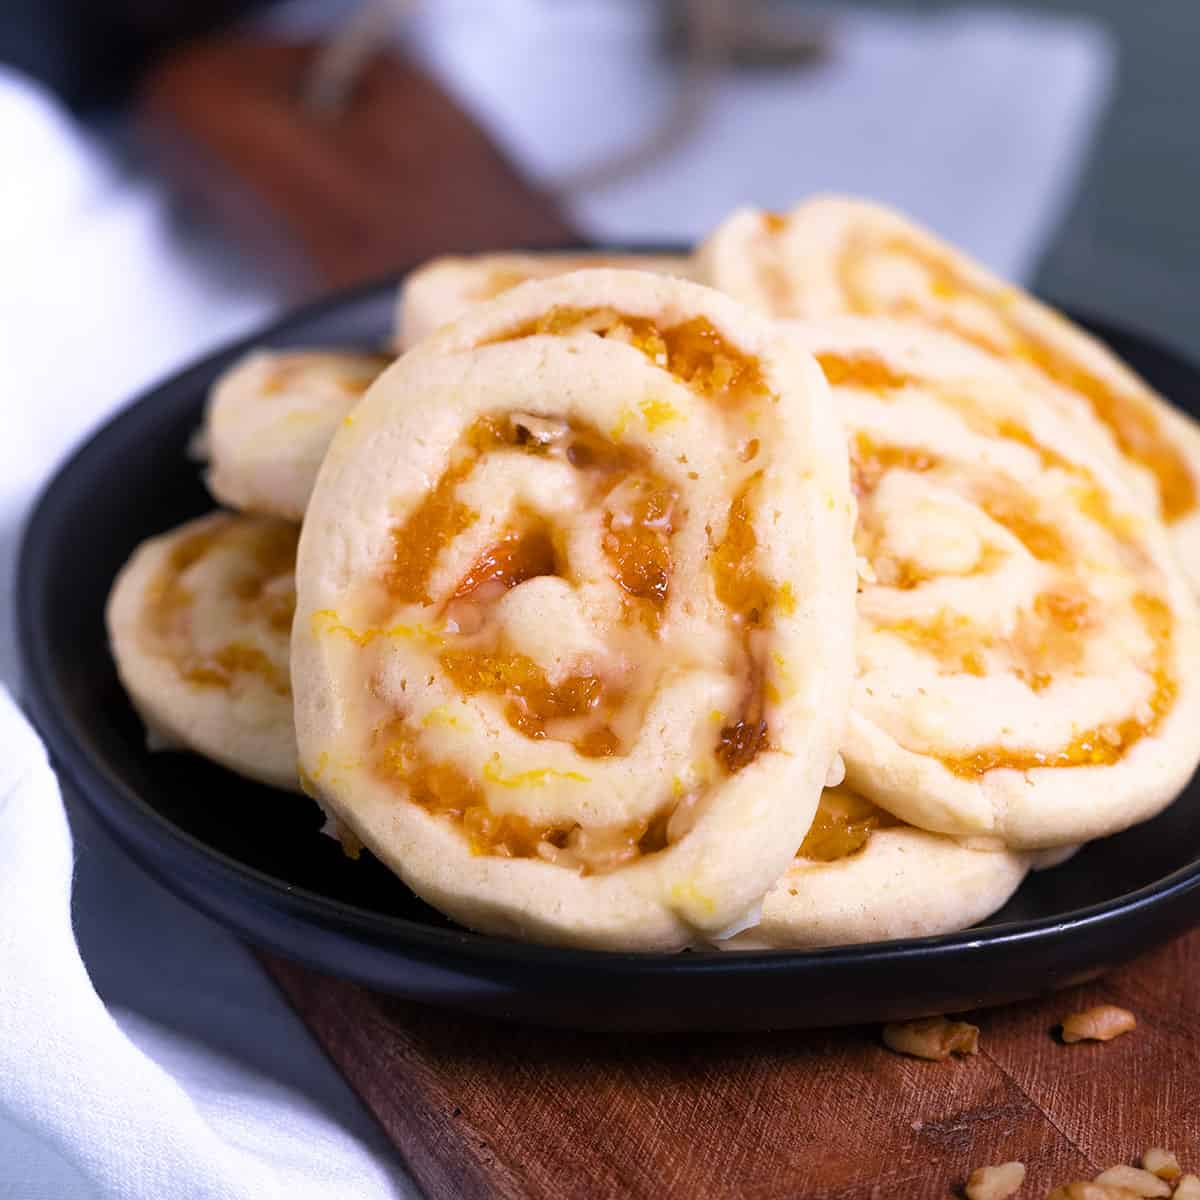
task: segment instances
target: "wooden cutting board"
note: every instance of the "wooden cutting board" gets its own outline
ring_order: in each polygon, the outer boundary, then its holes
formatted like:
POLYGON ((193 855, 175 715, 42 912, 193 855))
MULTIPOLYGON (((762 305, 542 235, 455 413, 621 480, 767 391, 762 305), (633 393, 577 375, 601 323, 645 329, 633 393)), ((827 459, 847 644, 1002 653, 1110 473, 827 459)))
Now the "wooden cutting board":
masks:
POLYGON ((956 1194, 973 1167, 1016 1159, 1027 1164, 1028 1182, 1020 1197, 1043 1197, 1055 1184, 1093 1176, 1116 1162, 1134 1162, 1151 1144, 1174 1148, 1188 1167, 1200 1168, 1200 937, 1199 931, 1096 983, 1033 1002, 974 1015, 981 1030, 979 1055, 938 1064, 901 1057, 883 1048, 877 1027, 798 1033, 665 1036, 585 1034, 507 1026, 420 1007, 265 956, 264 963, 340 1069, 386 1129, 415 1178, 435 1200, 485 1198, 680 1200, 858 1200, 936 1200, 956 1194), (1140 1027, 1109 1044, 1062 1045, 1052 1031, 1063 1016, 1102 1001, 1134 1010, 1140 1027))
MULTIPOLYGON (((1168 1145, 1200 1169, 1200 931, 1093 985, 1036 1002, 979 1015, 981 1053, 972 1059, 936 1064, 899 1057, 882 1048, 876 1028, 801 1033, 661 1037, 578 1034, 504 1026, 409 1004, 262 954, 263 963, 389 1135, 413 1176, 435 1200, 605 1198, 939 1198, 954 1195, 973 1166, 1015 1159, 1028 1164, 1027 1198, 1137 1156, 1150 1144, 1168 1145), (1051 1031, 1063 1015, 1100 1000, 1123 1004, 1138 1014, 1139 1029, 1111 1044, 1064 1046, 1051 1031)), ((180 179, 233 226, 256 261, 287 279, 295 296, 372 277, 435 252, 566 242, 573 233, 551 200, 524 182, 470 119, 428 78, 393 57, 375 61, 346 111, 332 120, 307 116, 297 102, 311 49, 230 41, 193 47, 164 61, 148 79, 142 103, 147 126, 180 179)))

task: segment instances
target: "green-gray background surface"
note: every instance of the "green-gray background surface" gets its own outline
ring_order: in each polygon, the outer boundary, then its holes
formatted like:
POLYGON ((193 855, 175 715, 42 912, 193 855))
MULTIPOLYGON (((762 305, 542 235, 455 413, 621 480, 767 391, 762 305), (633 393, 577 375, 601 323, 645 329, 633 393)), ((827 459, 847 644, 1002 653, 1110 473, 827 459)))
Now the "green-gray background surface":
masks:
MULTIPOLYGON (((1200 0, 1027 0, 1021 7, 1034 11, 1090 16, 1107 26, 1118 46, 1116 85, 1074 199, 1036 274, 1036 287, 1058 302, 1075 305, 1157 335, 1200 360, 1200 0)), ((934 11, 971 6, 930 0, 881 0, 874 6, 897 11, 934 11)))

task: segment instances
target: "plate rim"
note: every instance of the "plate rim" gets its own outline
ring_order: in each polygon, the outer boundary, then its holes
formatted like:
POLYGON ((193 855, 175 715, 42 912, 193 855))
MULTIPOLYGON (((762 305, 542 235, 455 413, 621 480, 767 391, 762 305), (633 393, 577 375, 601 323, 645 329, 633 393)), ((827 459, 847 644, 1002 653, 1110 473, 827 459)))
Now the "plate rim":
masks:
MULTIPOLYGON (((230 856, 172 822, 87 748, 66 708, 56 703, 47 643, 39 635, 37 563, 67 480, 90 458, 103 454, 109 440, 120 441, 123 425, 162 394, 185 388, 193 375, 211 376, 225 363, 255 346, 276 341, 331 312, 392 297, 409 271, 402 270, 331 294, 288 311, 231 342, 221 344, 139 392, 87 432, 53 468, 29 510, 20 540, 15 591, 16 625, 21 672, 21 698, 47 748, 53 766, 139 864, 169 889, 228 925, 232 922, 160 871, 154 852, 165 840, 188 861, 190 869, 213 873, 270 906, 327 928, 357 928, 400 949, 418 949, 480 962, 504 961, 506 965, 650 975, 665 972, 698 976, 790 971, 802 968, 852 966, 863 968, 972 950, 1012 948, 1103 928, 1147 909, 1175 905, 1200 888, 1200 857, 1138 889, 1093 905, 1039 918, 927 936, 808 949, 715 950, 695 953, 612 951, 517 941, 457 928, 445 928, 367 908, 292 884, 230 856)), ((1066 314, 1102 339, 1135 339, 1152 352, 1200 373, 1185 354, 1129 326, 1119 326, 1070 306, 1066 314)), ((601 247, 646 252, 680 249, 665 246, 601 247)))

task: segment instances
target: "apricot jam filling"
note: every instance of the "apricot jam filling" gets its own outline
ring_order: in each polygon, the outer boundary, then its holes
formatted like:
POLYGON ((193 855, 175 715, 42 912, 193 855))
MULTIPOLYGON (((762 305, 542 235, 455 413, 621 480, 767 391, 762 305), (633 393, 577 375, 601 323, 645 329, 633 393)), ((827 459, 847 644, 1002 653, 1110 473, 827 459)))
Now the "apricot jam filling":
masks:
POLYGON ((943 764, 955 774, 972 780, 993 769, 1004 768, 1027 770, 1043 767, 1105 766, 1117 763, 1141 740, 1155 732, 1174 704, 1177 688, 1169 670, 1172 634, 1172 616, 1160 599, 1140 593, 1134 600, 1134 606, 1154 646, 1153 689, 1149 698, 1136 706, 1133 713, 1123 720, 1105 723, 1080 732, 1064 747, 1058 750, 1042 751, 999 746, 983 747, 964 755, 940 757, 943 764))
POLYGON ((1123 454, 1151 471, 1158 485, 1164 517, 1169 523, 1181 519, 1197 507, 1196 481, 1186 459, 1150 409, 1148 398, 1135 390, 1110 383, 1055 346, 1023 320, 1002 289, 981 287, 967 278, 946 255, 902 237, 891 237, 877 244, 851 246, 840 259, 838 270, 840 284, 850 310, 862 314, 885 313, 904 319, 915 319, 941 326, 993 356, 1007 360, 1020 359, 1057 384, 1086 399, 1096 417, 1110 429, 1123 454), (901 257, 923 269, 932 295, 942 302, 964 297, 985 306, 1004 333, 1003 341, 986 335, 942 309, 934 314, 912 297, 882 303, 863 280, 865 263, 879 254, 901 257))
POLYGON ((463 577, 452 595, 452 601, 473 597, 482 591, 496 589, 506 591, 532 578, 560 574, 565 556, 561 556, 549 523, 532 516, 524 525, 509 529, 481 555, 463 577))
POLYGON ((705 317, 696 317, 665 328, 650 318, 619 313, 616 309, 557 306, 540 315, 488 340, 484 345, 540 335, 558 336, 583 330, 634 346, 652 362, 707 399, 732 408, 752 399, 766 398, 772 395, 759 360, 736 346, 705 317))
MULTIPOLYGON (((886 366, 863 365, 858 356, 835 356, 840 365, 827 374, 831 386, 844 385, 887 393, 911 384, 920 384, 965 416, 971 431, 1018 443, 1037 454, 1043 468, 1061 470, 1079 479, 1074 491, 1075 504, 1086 516, 1102 526, 1118 540, 1133 546, 1136 523, 1114 511, 1106 491, 1098 485, 1091 471, 1045 445, 1014 418, 990 415, 964 392, 895 372, 891 381, 885 381, 886 366)), ((858 498, 873 491, 885 471, 898 468, 921 473, 940 465, 937 456, 915 448, 878 444, 868 435, 859 433, 851 444, 852 485, 858 498)), ((1038 521, 1031 505, 1022 501, 1009 489, 994 489, 989 496, 980 497, 981 505, 997 522, 1007 527, 1042 561, 1062 561, 1067 557, 1056 529, 1038 521)))
POLYGON ((1086 591, 1065 589, 1038 593, 1031 609, 1020 611, 1011 635, 999 639, 962 615, 943 609, 931 617, 878 624, 877 631, 895 636, 936 659, 946 670, 981 677, 988 675, 988 651, 1003 654, 1004 667, 1038 693, 1051 684, 1054 673, 1077 667, 1083 660, 1087 636, 1098 626, 1093 603, 1086 591))
POLYGON ((940 456, 918 448, 879 443, 869 435, 861 432, 852 437, 850 448, 851 484, 855 497, 861 499, 870 495, 875 491, 885 474, 898 469, 922 474, 941 465, 940 456))
MULTIPOLYGON (((512 588, 541 576, 572 577, 568 535, 544 514, 519 509, 453 583, 430 590, 439 562, 456 539, 480 518, 459 492, 485 456, 499 450, 555 459, 575 470, 585 507, 599 514, 601 549, 632 621, 624 637, 659 639, 672 593, 674 572, 673 539, 687 517, 678 488, 653 467, 649 450, 606 436, 587 422, 517 412, 480 418, 462 436, 439 479, 392 532, 390 554, 380 575, 392 619, 398 605, 434 606, 444 625, 427 644, 444 679, 466 697, 493 696, 507 724, 528 739, 565 742, 586 760, 627 753, 618 730, 630 726, 629 705, 639 703, 620 668, 603 672, 585 659, 554 677, 537 660, 508 643, 500 627, 488 624, 487 610, 512 588)), ((488 763, 477 778, 453 764, 436 761, 423 750, 420 731, 394 714, 375 737, 371 760, 379 779, 403 784, 414 804, 457 825, 475 853, 539 858, 586 873, 614 869, 638 856, 658 852, 685 833, 678 796, 669 797, 647 818, 619 826, 539 825, 514 814, 494 812, 488 803, 488 783, 519 787, 557 772, 532 770, 509 779, 488 763)), ((772 610, 792 611, 794 596, 765 578, 752 562, 759 551, 750 494, 763 475, 759 471, 737 493, 711 557, 715 593, 742 637, 736 668, 750 681, 739 713, 719 731, 712 753, 729 774, 745 768, 767 745, 762 676, 750 639, 770 624, 772 610)), ((512 337, 573 328, 586 321, 604 336, 622 336, 693 385, 722 396, 760 388, 755 362, 723 358, 729 349, 710 326, 692 321, 662 333, 651 322, 572 310, 555 310, 512 337)), ((361 646, 372 644, 375 630, 357 633, 337 623, 361 646)), ((705 799, 698 793, 686 797, 689 814, 705 799)), ((760 446, 752 438, 744 459, 755 459, 760 446)))
MULTIPOLYGON (((1019 677, 1035 694, 1048 688, 1057 674, 1080 667, 1088 641, 1102 626, 1096 603, 1073 571, 1075 553, 1062 530, 1037 515, 1035 502, 996 476, 971 488, 971 497, 990 518, 1018 538, 1031 556, 1054 568, 1059 582, 1037 593, 1031 605, 1018 611, 1010 634, 999 639, 965 617, 944 609, 930 616, 879 624, 876 631, 892 635, 932 656, 946 671, 986 677, 991 655, 1001 655, 1002 668, 1019 677)), ((1153 648, 1152 693, 1129 718, 1082 731, 1060 750, 1042 751, 987 746, 963 755, 939 756, 948 769, 964 778, 977 778, 992 769, 1110 765, 1119 761, 1132 746, 1155 731, 1174 703, 1177 688, 1171 673, 1172 615, 1163 600, 1141 592, 1132 598, 1132 606, 1153 648)), ((862 433, 851 442, 852 474, 857 497, 869 496, 888 469, 931 470, 941 463, 923 451, 879 444, 862 433)), ((1137 548, 1128 520, 1113 511, 1104 492, 1092 483, 1077 488, 1073 500, 1080 512, 1106 529, 1126 550, 1137 548)), ((911 565, 897 564, 878 579, 884 587, 906 587, 922 581, 911 565)))
POLYGON ((470 527, 478 518, 478 513, 457 499, 457 487, 468 477, 475 465, 475 458, 464 458, 447 470, 400 525, 392 531, 392 558, 385 571, 384 583, 391 596, 400 603, 427 604, 432 602, 427 590, 427 584, 438 558, 457 536, 470 527))
MULTIPOLYGON (((1081 478, 1095 497, 1105 497, 1087 468, 1061 454, 1036 438, 1032 431, 1011 416, 991 412, 959 384, 924 378, 896 370, 876 355, 865 353, 821 353, 816 356, 831 387, 847 386, 886 396, 910 386, 920 387, 960 414, 971 432, 1016 443, 1035 453, 1044 468, 1061 470, 1081 478)), ((1124 526, 1110 513, 1103 513, 1104 523, 1114 531, 1124 526)))
MULTIPOLYGON (((551 736, 552 723, 590 717, 601 717, 604 711, 615 709, 622 697, 619 690, 606 685, 599 675, 588 672, 569 675, 553 684, 541 666, 524 654, 496 649, 459 649, 443 651, 439 659, 442 670, 466 696, 487 693, 506 698, 505 717, 511 726, 531 739, 538 740, 551 736)), ((615 736, 605 720, 592 720, 590 728, 573 741, 577 751, 587 757, 608 757, 618 749, 615 736)))
POLYGON ((848 386, 870 391, 892 391, 902 389, 914 381, 910 376, 894 369, 879 355, 866 352, 848 353, 820 352, 815 355, 830 386, 848 386))
POLYGON ((769 730, 764 715, 764 670, 752 644, 754 631, 768 625, 773 609, 789 612, 795 603, 789 589, 780 589, 755 566, 758 541, 753 522, 752 496, 762 480, 762 471, 753 474, 735 493, 731 501, 723 535, 710 556, 710 568, 717 598, 729 612, 732 622, 741 632, 742 654, 749 678, 738 718, 720 729, 716 755, 726 772, 735 773, 745 768, 769 745, 769 730))
POLYGON ((144 613, 157 651, 169 657, 182 679, 200 686, 233 688, 241 677, 256 677, 279 695, 290 696, 290 681, 286 667, 280 669, 265 652, 251 643, 237 638, 209 651, 196 647, 192 631, 195 595, 182 576, 212 554, 226 548, 237 551, 238 571, 227 584, 244 621, 263 623, 280 635, 289 631, 295 607, 294 569, 298 532, 286 523, 262 523, 243 528, 232 518, 216 527, 210 527, 183 538, 172 547, 166 563, 147 591, 144 613))
POLYGON ((825 863, 833 862, 850 857, 864 849, 873 831, 902 824, 895 817, 850 790, 843 788, 827 788, 822 794, 813 823, 797 854, 798 858, 825 863))
POLYGON ((674 489, 644 474, 631 481, 632 486, 622 489, 624 502, 620 511, 606 510, 604 518, 605 532, 603 543, 605 552, 614 566, 616 583, 631 601, 640 603, 645 622, 652 631, 658 629, 668 598, 674 567, 671 551, 671 538, 675 530, 675 519, 678 496, 674 489))
POLYGON ((677 802, 672 801, 647 818, 621 825, 588 829, 573 821, 557 823, 534 822, 518 813, 496 812, 490 808, 482 785, 452 763, 435 760, 423 752, 413 732, 400 716, 395 717, 372 735, 371 762, 375 774, 386 782, 403 784, 412 803, 460 829, 473 854, 515 858, 541 858, 587 875, 612 871, 641 856, 655 853, 667 848, 670 818, 677 802))
MULTIPOLYGON (((439 558, 453 541, 478 520, 479 514, 458 498, 458 490, 489 450, 511 448, 536 457, 557 457, 588 477, 592 499, 599 502, 619 488, 633 499, 627 506, 606 508, 604 549, 614 567, 614 579, 630 598, 647 602, 656 619, 665 607, 673 568, 669 541, 676 528, 677 491, 648 467, 648 456, 637 447, 615 443, 590 426, 578 421, 556 421, 519 414, 503 417, 482 417, 465 433, 447 468, 406 519, 393 528, 391 561, 385 567, 382 581, 393 603, 431 605, 428 584, 439 558)), ((549 522, 535 514, 523 514, 518 527, 506 531, 468 570, 450 599, 467 598, 488 583, 499 583, 505 590, 538 575, 566 575, 566 553, 549 522)))

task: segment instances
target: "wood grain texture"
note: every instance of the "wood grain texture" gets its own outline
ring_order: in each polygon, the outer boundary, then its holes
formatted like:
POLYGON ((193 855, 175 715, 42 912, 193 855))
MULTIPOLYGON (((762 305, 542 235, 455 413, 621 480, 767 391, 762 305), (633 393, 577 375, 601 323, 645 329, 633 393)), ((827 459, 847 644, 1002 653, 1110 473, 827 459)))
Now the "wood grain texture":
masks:
POLYGON ((434 1198, 721 1198, 846 1200, 871 1196, 937 1200, 956 1193, 973 1167, 1017 1158, 1028 1166, 1027 1196, 1041 1196, 1057 1183, 1093 1175, 1116 1162, 1134 1162, 1148 1145, 1167 1145, 1200 1167, 1200 937, 1197 932, 1095 983, 1034 1002, 972 1015, 982 1032, 979 1056, 931 1064, 884 1050, 876 1028, 797 1033, 663 1037, 580 1034, 505 1026, 410 1005, 267 957, 267 967, 345 1075, 388 1131, 420 1185, 434 1198), (1139 1029, 1108 1044, 1063 1045, 1053 1030, 1065 1015, 1100 1001, 1121 1004, 1137 1013, 1139 1029))
MULTIPOLYGON (((408 1004, 263 954, 262 961, 329 1054, 387 1131, 418 1182, 434 1200, 513 1199, 848 1200, 863 1197, 940 1200, 955 1193, 974 1166, 1016 1158, 1029 1167, 1023 1197, 1042 1196, 1054 1185, 1136 1157, 1151 1143, 1176 1148, 1190 1168, 1200 1167, 1200 931, 1098 982, 1045 1000, 975 1015, 983 1033, 978 1057, 940 1064, 901 1058, 882 1048, 877 1029, 750 1035, 661 1037, 578 1034, 505 1026, 408 1004), (1101 1000, 1122 1004, 1138 1014, 1139 1029, 1111 1044, 1064 1046, 1051 1032, 1064 1015, 1101 1000)), ((312 50, 232 42, 196 47, 163 63, 146 83, 146 118, 193 191, 233 223, 267 269, 287 265, 309 290, 354 281, 433 253, 561 242, 571 233, 551 202, 519 178, 477 129, 431 81, 394 59, 377 63, 351 110, 331 126, 302 115, 294 100, 312 50)))

